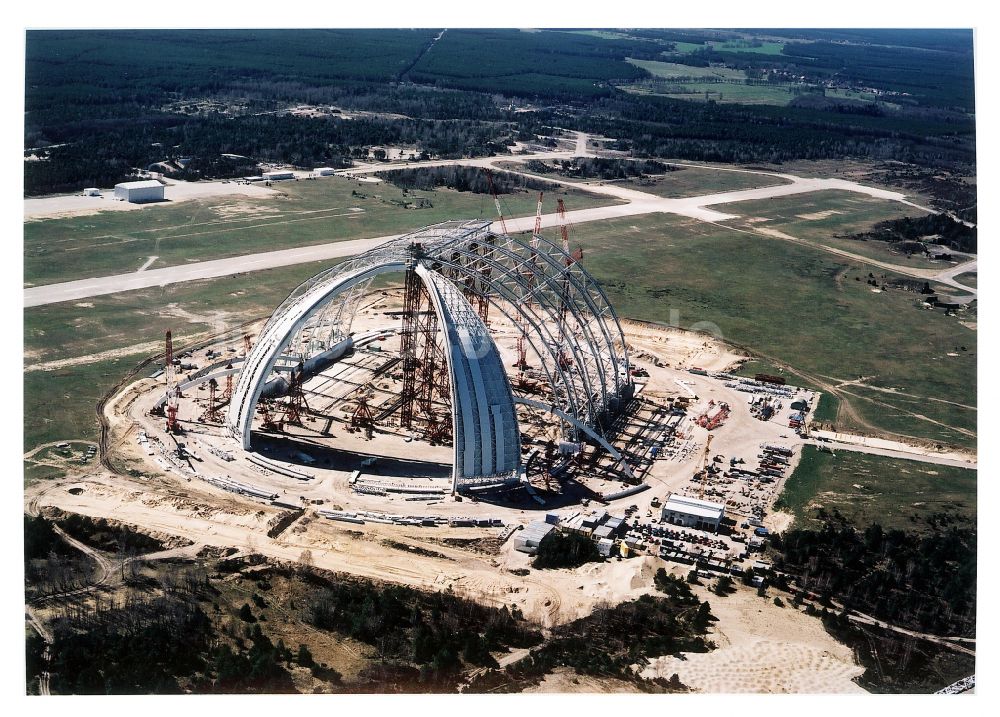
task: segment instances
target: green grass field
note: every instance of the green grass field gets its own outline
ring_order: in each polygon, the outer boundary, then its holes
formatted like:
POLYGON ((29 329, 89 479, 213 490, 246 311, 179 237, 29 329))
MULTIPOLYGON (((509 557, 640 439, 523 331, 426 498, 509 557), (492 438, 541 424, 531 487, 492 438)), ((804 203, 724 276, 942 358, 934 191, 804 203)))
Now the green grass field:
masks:
MULTIPOLYGON (((681 198, 721 192, 788 184, 789 180, 777 176, 748 172, 732 171, 720 168, 693 166, 685 166, 666 174, 639 179, 615 180, 615 184, 635 189, 666 198, 681 198)), ((548 165, 548 172, 531 172, 542 176, 561 176, 554 166, 548 165)), ((524 169, 524 165, 516 162, 502 163, 503 168, 524 169)), ((577 180, 572 181, 600 182, 600 180, 577 180)))
POLYGON ((162 350, 164 332, 171 328, 177 349, 252 319, 265 318, 297 284, 329 265, 324 261, 243 275, 174 285, 93 298, 91 308, 62 304, 26 309, 24 318, 26 364, 89 356, 101 352, 121 349, 120 356, 49 370, 37 370, 24 372, 25 421, 24 426, 24 450, 47 442, 74 439, 96 440, 98 428, 95 410, 97 400, 139 361, 162 350))
POLYGON ((886 242, 852 240, 843 237, 868 230, 874 223, 903 216, 919 217, 926 214, 922 210, 892 201, 840 190, 826 190, 806 194, 713 206, 713 209, 740 216, 725 223, 746 230, 773 229, 800 239, 846 251, 883 262, 915 268, 948 268, 950 264, 929 260, 917 255, 909 257, 891 250, 886 242), (755 221, 760 218, 768 218, 765 222, 755 221))
POLYGON ((976 496, 977 472, 973 470, 843 451, 832 454, 818 450, 812 446, 805 446, 800 463, 786 483, 777 506, 795 515, 795 528, 819 528, 822 522, 816 518, 819 508, 831 515, 835 509, 860 529, 876 521, 887 529, 921 529, 925 519, 936 513, 947 513, 962 522, 975 523, 977 500, 976 496))
MULTIPOLYGON (((571 240, 584 246, 586 266, 604 285, 616 310, 623 316, 660 322, 677 309, 681 328, 700 322, 714 322, 721 330, 724 338, 805 373, 818 383, 838 383, 865 375, 869 385, 881 388, 904 387, 901 393, 888 393, 853 387, 846 389, 859 395, 850 400, 870 429, 883 429, 911 437, 966 446, 975 444, 976 410, 942 402, 950 401, 972 407, 976 406, 976 334, 951 317, 919 308, 918 295, 894 290, 874 295, 865 283, 854 278, 868 275, 864 266, 802 245, 732 232, 722 227, 675 216, 632 218, 574 226, 571 240), (945 356, 959 344, 969 350, 956 357, 945 356)), ((847 431, 867 427, 845 417, 837 425, 847 431)))
MULTIPOLYGON (((138 270, 151 255, 159 257, 151 268, 301 246, 395 234, 448 219, 467 218, 496 218, 495 208, 491 197, 445 189, 405 193, 391 184, 365 184, 338 176, 315 181, 286 182, 275 187, 281 194, 275 198, 218 197, 126 212, 105 212, 90 216, 27 222, 24 226, 24 282, 37 285, 138 270), (413 208, 421 197, 430 201, 432 207, 413 208)), ((537 193, 527 191, 502 196, 505 213, 514 216, 534 215, 537 193)), ((575 209, 615 203, 611 198, 564 190, 553 194, 552 201, 561 196, 575 209)))
POLYGON ((780 55, 785 45, 785 42, 762 42, 759 46, 755 47, 736 41, 729 41, 725 42, 710 42, 717 51, 748 53, 770 55, 780 55))
POLYGON ((118 382, 126 371, 146 356, 132 355, 110 360, 84 364, 60 370, 28 372, 24 374, 24 451, 48 442, 76 439, 95 441, 99 438, 99 426, 96 410, 97 402, 104 393, 118 382))
POLYGON ((676 83, 666 80, 661 83, 619 85, 618 88, 634 94, 645 94, 692 101, 712 101, 725 104, 769 105, 784 106, 797 96, 793 87, 783 86, 731 84, 725 83, 699 82, 676 83))
POLYGON ((707 194, 789 184, 789 180, 777 176, 697 167, 683 167, 675 171, 651 179, 622 181, 618 184, 666 198, 681 198, 707 194))
MULTIPOLYGON (((585 264, 605 285, 616 309, 623 316, 662 322, 678 309, 682 328, 704 320, 719 325, 724 338, 805 373, 807 378, 788 378, 802 386, 871 377, 865 385, 841 388, 868 427, 963 446, 974 445, 974 437, 951 427, 973 432, 976 426, 976 334, 951 317, 917 308, 917 296, 897 290, 874 295, 860 278, 868 274, 865 266, 803 245, 734 231, 725 227, 665 214, 573 225, 570 240, 585 247, 585 264)), ((296 285, 328 264, 317 262, 251 274, 166 286, 25 310, 24 345, 26 366, 83 356, 91 363, 25 373, 25 448, 53 440, 94 439, 96 400, 142 357, 157 352, 165 330, 170 327, 179 345, 269 314, 296 285)), ((750 209, 745 215, 775 217, 774 225, 819 241, 831 223, 840 229, 902 214, 902 206, 888 203, 846 203, 843 196, 800 195, 750 209), (858 213, 811 221, 794 217, 834 205, 858 213)), ((697 193, 720 190, 719 182, 760 176, 687 168, 670 175, 697 193)), ((826 419, 846 430, 865 428, 849 418, 838 418, 836 401, 824 408, 826 419)), ((748 204, 730 205, 743 213, 748 204)))
POLYGON ((977 287, 977 272, 966 272, 956 276, 955 279, 958 283, 975 288, 977 287))
POLYGON ((628 58, 629 63, 646 70, 655 77, 662 78, 693 77, 717 77, 723 79, 736 79, 741 80, 746 79, 746 73, 742 70, 733 69, 725 67, 696 67, 675 63, 645 60, 640 60, 628 58))

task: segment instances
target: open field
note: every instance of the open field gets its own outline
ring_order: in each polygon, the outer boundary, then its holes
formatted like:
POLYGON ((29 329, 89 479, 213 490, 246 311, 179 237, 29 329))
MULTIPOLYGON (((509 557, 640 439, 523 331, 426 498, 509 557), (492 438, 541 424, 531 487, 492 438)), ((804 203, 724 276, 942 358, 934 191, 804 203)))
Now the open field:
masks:
POLYGON ((963 273, 955 277, 955 280, 959 283, 975 288, 977 287, 977 272, 966 272, 968 273, 963 273))
POLYGON ((99 431, 96 407, 102 394, 116 384, 130 367, 146 356, 133 354, 122 358, 79 365, 69 369, 51 372, 24 373, 24 451, 48 442, 74 439, 97 440, 99 431))
POLYGON ((705 102, 709 100, 719 103, 729 103, 785 106, 798 95, 791 86, 751 85, 708 82, 692 82, 678 83, 667 80, 662 83, 620 85, 619 88, 633 94, 662 96, 670 98, 705 102))
POLYGON ((627 180, 615 183, 666 198, 681 198, 699 195, 789 184, 789 181, 781 177, 762 174, 729 171, 698 167, 682 167, 675 171, 647 180, 627 180))
MULTIPOLYGON (((976 334, 952 318, 916 308, 916 295, 893 291, 873 295, 866 284, 852 278, 868 275, 863 266, 767 237, 751 238, 724 228, 678 217, 654 216, 582 224, 572 228, 571 240, 585 246, 587 267, 605 284, 620 316, 668 322, 674 309, 683 328, 704 320, 718 324, 724 337, 815 377, 797 382, 819 388, 866 376, 868 386, 844 386, 856 415, 829 416, 837 410, 828 398, 821 418, 847 430, 882 429, 908 436, 969 446, 973 437, 951 427, 974 432, 976 334), (957 356, 946 356, 959 344, 968 348, 957 356), (809 340, 801 340, 805 316, 809 340)), ((24 312, 26 365, 74 358, 140 346, 145 354, 158 352, 164 329, 171 327, 179 343, 268 315, 295 285, 323 268, 320 262, 216 280, 180 284, 31 309, 24 312)), ((59 401, 66 427, 91 419, 94 399, 119 378, 72 369, 26 373, 26 448, 49 440, 76 437, 77 433, 63 434, 42 417, 52 396, 87 394, 88 400, 59 401), (62 378, 67 387, 41 392, 45 378, 62 378)), ((127 364, 94 363, 108 369, 127 364)))
POLYGON ((947 513, 963 522, 975 522, 977 471, 843 451, 833 454, 821 451, 812 446, 804 446, 800 463, 786 483, 777 506, 795 515, 795 528, 820 528, 823 522, 815 518, 819 507, 831 515, 835 509, 861 529, 877 521, 887 530, 891 528, 906 530, 921 529, 921 521, 936 513, 947 513))
POLYGON ((570 240, 584 246, 586 267, 603 283, 619 315, 655 321, 675 320, 684 329, 702 322, 714 322, 727 340, 756 351, 774 362, 795 368, 817 388, 836 387, 841 397, 850 396, 850 411, 841 406, 836 424, 845 430, 887 430, 907 437, 970 446, 975 444, 975 372, 976 334, 952 317, 920 308, 918 295, 894 289, 875 295, 860 277, 867 277, 868 269, 860 264, 795 244, 733 232, 722 226, 665 216, 627 219, 574 226, 570 240), (842 384, 856 381, 861 374, 866 387, 842 384))
POLYGON ((847 251, 880 261, 918 268, 948 268, 950 264, 939 261, 932 261, 916 255, 910 257, 890 250, 888 244, 883 242, 850 240, 843 237, 869 229, 874 223, 903 216, 917 217, 926 215, 925 211, 898 203, 863 195, 836 190, 826 190, 803 195, 721 205, 717 209, 740 216, 727 223, 745 230, 777 230, 797 238, 847 251))
MULTIPOLYGON (((753 172, 733 171, 720 167, 687 165, 663 175, 649 175, 645 178, 604 181, 594 179, 582 180, 592 184, 612 184, 633 189, 664 198, 684 198, 733 191, 790 184, 791 182, 783 177, 753 172)), ((554 165, 547 164, 548 171, 537 171, 533 169, 530 173, 545 177, 565 177, 554 165)), ((524 164, 515 162, 501 162, 498 167, 519 171, 525 171, 524 164)), ((671 165, 669 160, 659 160, 671 165)), ((574 176, 572 181, 579 181, 574 176)))
MULTIPOLYGON (((262 251, 387 235, 454 218, 496 217, 492 197, 443 189, 408 193, 388 183, 372 184, 339 177, 328 177, 321 180, 290 182, 274 185, 281 195, 264 200, 221 198, 198 200, 173 206, 151 206, 135 212, 107 212, 90 216, 29 222, 24 225, 25 284, 35 285, 117 273, 131 268, 138 270, 153 256, 158 258, 148 269, 262 251)), ((502 196, 505 213, 514 217, 534 214, 537 194, 531 191, 502 196)), ((552 191, 574 209, 615 204, 615 200, 574 191, 552 191)))
POLYGON ((25 354, 24 394, 25 398, 24 450, 51 441, 78 438, 93 440, 97 436, 96 403, 137 362, 163 350, 164 331, 171 328, 176 348, 254 319, 266 317, 296 285, 328 265, 313 263, 214 280, 186 283, 95 298, 85 306, 62 304, 28 309, 24 312, 25 354), (35 364, 64 360, 71 364, 54 370, 32 370, 35 364), (116 357, 93 361, 93 355, 116 351, 116 357))
POLYGON ((723 67, 697 67, 675 63, 645 60, 640 60, 628 58, 629 63, 646 70, 655 77, 668 79, 682 77, 690 78, 709 77, 716 77, 722 79, 746 79, 746 71, 723 67))

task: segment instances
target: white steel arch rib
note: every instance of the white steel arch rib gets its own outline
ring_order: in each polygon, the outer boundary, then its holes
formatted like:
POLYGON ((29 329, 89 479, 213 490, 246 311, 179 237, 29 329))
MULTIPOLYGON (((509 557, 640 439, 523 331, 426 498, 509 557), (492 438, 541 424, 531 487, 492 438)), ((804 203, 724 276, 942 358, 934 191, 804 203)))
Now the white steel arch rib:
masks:
POLYGON ((625 343, 617 317, 596 281, 558 246, 543 240, 537 247, 490 231, 487 221, 453 221, 436 225, 402 236, 319 274, 298 286, 272 315, 248 355, 227 414, 227 426, 232 436, 249 450, 254 412, 264 386, 275 371, 323 357, 321 353, 350 345, 350 329, 359 296, 376 275, 403 271, 410 261, 427 288, 449 342, 446 352, 452 377, 456 488, 466 482, 503 482, 515 474, 520 459, 519 435, 509 382, 490 334, 454 280, 474 289, 506 315, 517 314, 530 332, 529 341, 541 357, 557 403, 555 412, 570 428, 605 446, 602 423, 632 396, 625 343), (573 358, 571 367, 560 366, 555 357, 564 350, 573 358))

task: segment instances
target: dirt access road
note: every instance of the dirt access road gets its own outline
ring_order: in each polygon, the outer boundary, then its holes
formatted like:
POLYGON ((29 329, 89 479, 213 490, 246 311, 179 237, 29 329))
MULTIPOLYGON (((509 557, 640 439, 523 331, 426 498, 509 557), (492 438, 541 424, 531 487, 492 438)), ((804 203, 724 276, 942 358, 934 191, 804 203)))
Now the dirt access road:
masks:
MULTIPOLYGON (((104 277, 92 278, 27 288, 24 292, 25 308, 195 280, 219 277, 315 261, 326 261, 355 255, 400 235, 387 236, 253 254, 104 277)), ((676 214, 707 222, 721 222, 737 216, 713 210, 710 206, 834 189, 854 192, 914 206, 903 194, 866 186, 840 179, 820 179, 748 170, 730 170, 743 172, 778 176, 788 180, 788 184, 683 198, 665 198, 621 186, 574 182, 552 177, 537 177, 543 180, 614 198, 626 203, 567 212, 568 222, 578 223, 657 213, 676 214)), ((396 168, 459 165, 489 168, 500 162, 563 159, 579 156, 579 151, 556 150, 512 157, 494 157, 469 160, 447 160, 410 163, 367 165, 342 171, 341 176, 357 176, 396 168)), ((919 278, 934 278, 942 274, 942 281, 970 291, 975 291, 954 283, 952 276, 975 269, 975 260, 941 272, 886 264, 837 250, 841 254, 862 262, 919 278)), ((510 233, 529 231, 534 227, 534 216, 507 219, 506 226, 510 233)), ((559 218, 555 213, 542 216, 542 227, 549 228, 559 225, 559 218)), ((586 149, 587 136, 578 132, 574 150, 586 149)), ((718 168, 707 165, 687 164, 683 166, 718 168)))

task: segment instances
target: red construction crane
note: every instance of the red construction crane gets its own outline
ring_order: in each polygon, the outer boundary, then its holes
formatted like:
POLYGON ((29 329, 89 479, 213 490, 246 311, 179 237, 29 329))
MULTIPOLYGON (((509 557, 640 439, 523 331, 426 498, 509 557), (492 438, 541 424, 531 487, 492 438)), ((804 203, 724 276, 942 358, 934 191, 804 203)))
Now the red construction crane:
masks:
POLYGON ((543 191, 540 191, 538 197, 535 221, 533 234, 531 242, 533 248, 537 248, 541 229, 543 191))
POLYGON ((713 434, 709 434, 707 438, 706 444, 701 463, 701 468, 699 472, 702 476, 699 493, 699 499, 704 499, 705 488, 708 480, 709 475, 707 469, 709 461, 709 455, 713 434))
POLYGON ((496 208, 504 235, 508 234, 499 199, 493 180, 491 170, 487 169, 485 171, 487 178, 490 191, 495 203, 496 208))
POLYGON ((571 254, 569 248, 569 236, 563 199, 559 198, 557 202, 557 210, 559 218, 562 246, 566 267, 563 271, 562 289, 560 298, 558 348, 557 359, 560 369, 565 370, 572 366, 572 361, 565 349, 566 337, 566 316, 568 311, 570 287, 569 267, 582 257, 582 249, 571 254))
POLYGON ((179 393, 177 388, 174 367, 174 357, 171 331, 167 329, 165 337, 165 357, 164 372, 167 389, 167 399, 165 409, 167 419, 166 424, 167 433, 178 433, 177 410, 178 412, 177 397, 179 393))

